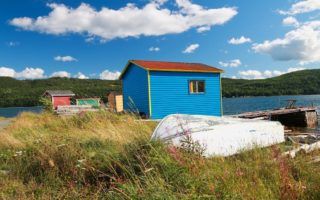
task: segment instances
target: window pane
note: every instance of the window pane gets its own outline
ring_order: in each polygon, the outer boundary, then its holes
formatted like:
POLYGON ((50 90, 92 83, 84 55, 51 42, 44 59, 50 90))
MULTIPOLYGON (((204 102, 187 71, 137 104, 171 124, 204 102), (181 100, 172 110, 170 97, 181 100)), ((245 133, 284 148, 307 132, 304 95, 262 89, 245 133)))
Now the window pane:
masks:
POLYGON ((205 91, 205 82, 203 81, 198 81, 198 85, 197 83, 198 87, 198 89, 197 87, 198 91, 197 89, 198 93, 204 93, 205 91))
POLYGON ((204 93, 205 91, 205 81, 204 81, 193 80, 189 81, 189 93, 204 93))
POLYGON ((189 91, 190 93, 194 93, 194 84, 195 86, 194 81, 190 81, 189 84, 189 91))
POLYGON ((197 82, 196 81, 192 81, 193 83, 193 93, 197 93, 197 82))
POLYGON ((189 84, 189 92, 192 93, 197 93, 197 81, 190 81, 189 84))

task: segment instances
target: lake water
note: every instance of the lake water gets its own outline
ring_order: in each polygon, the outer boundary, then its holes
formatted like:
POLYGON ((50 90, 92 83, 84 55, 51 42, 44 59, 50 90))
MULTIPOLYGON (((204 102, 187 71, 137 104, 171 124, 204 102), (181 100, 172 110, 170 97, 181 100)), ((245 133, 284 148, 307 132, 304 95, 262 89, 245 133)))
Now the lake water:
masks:
POLYGON ((253 111, 264 110, 279 108, 284 107, 288 104, 286 100, 293 99, 297 100, 296 105, 299 106, 315 106, 320 107, 320 95, 297 95, 295 96, 280 96, 260 97, 256 97, 234 98, 223 98, 223 109, 224 115, 240 114, 240 113, 253 111))
POLYGON ((20 114, 18 113, 25 112, 31 112, 40 113, 42 111, 42 107, 41 106, 38 106, 34 107, 14 107, 4 108, 0 108, 0 116, 8 118, 14 117, 18 115, 20 114))
MULTIPOLYGON (((297 106, 311 106, 311 105, 320 107, 320 95, 298 95, 296 96, 280 96, 260 97, 256 97, 234 98, 223 98, 223 111, 225 115, 229 115, 252 111, 272 109, 283 107, 285 107, 288 99, 297 99, 297 106)), ((15 117, 20 113, 25 111, 38 113, 41 112, 42 108, 38 106, 39 107, 18 107, 4 108, 0 108, 0 116, 9 117, 15 117)))

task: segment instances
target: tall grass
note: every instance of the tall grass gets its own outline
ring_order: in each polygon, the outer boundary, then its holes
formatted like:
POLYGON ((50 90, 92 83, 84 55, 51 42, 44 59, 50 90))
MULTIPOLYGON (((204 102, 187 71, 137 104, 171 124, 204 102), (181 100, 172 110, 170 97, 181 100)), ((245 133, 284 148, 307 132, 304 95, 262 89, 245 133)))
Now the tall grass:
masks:
POLYGON ((217 158, 205 159, 197 154, 172 147, 168 147, 159 142, 150 142, 150 136, 156 124, 139 120, 133 116, 127 115, 118 115, 103 111, 96 113, 89 113, 78 116, 64 118, 45 113, 40 115, 28 113, 24 113, 15 119, 11 125, 0 133, 0 199, 146 199, 320 199, 320 168, 318 163, 310 163, 312 156, 320 155, 320 151, 309 155, 300 155, 294 160, 281 157, 281 150, 278 146, 262 149, 257 149, 227 158, 217 158))

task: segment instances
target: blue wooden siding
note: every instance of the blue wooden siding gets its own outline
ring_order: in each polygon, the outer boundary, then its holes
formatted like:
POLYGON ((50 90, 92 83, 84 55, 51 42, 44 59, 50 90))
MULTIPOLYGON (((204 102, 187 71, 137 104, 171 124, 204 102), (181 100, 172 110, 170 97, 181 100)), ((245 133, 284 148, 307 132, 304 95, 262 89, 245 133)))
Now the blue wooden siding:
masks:
POLYGON ((151 118, 154 119, 160 119, 170 114, 197 114, 204 115, 221 116, 222 112, 221 110, 220 77, 220 73, 200 73, 178 72, 170 72, 150 71, 150 86, 152 111, 151 118), (189 86, 188 84, 190 80, 205 80, 205 94, 189 94, 189 86))
POLYGON ((126 72, 122 78, 123 95, 124 105, 124 109, 127 110, 135 111, 136 109, 140 112, 142 112, 149 116, 149 110, 148 89, 148 74, 146 70, 131 63, 126 72))

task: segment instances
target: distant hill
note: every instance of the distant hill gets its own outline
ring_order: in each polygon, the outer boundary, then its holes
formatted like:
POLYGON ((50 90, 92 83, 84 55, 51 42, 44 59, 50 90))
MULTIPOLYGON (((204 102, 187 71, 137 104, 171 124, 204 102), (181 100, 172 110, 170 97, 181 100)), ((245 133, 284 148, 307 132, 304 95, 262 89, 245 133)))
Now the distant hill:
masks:
POLYGON ((43 94, 45 90, 51 90, 60 89, 71 90, 75 93, 80 97, 91 97, 95 96, 100 97, 106 102, 106 96, 110 91, 117 90, 121 90, 120 81, 97 80, 99 79, 84 80, 71 78, 55 78, 36 80, 17 80, 12 78, 6 77, 0 77, 0 107, 25 106, 34 106, 39 105, 39 97, 43 94))
POLYGON ((260 96, 283 95, 316 94, 320 94, 320 69, 314 69, 312 70, 304 70, 290 73, 282 75, 277 77, 265 79, 255 80, 233 79, 224 78, 222 81, 223 92, 223 96, 226 97, 252 96, 260 96))
MULTIPOLYGON (((76 93, 80 97, 90 97, 97 96, 106 101, 106 95, 111 91, 121 91, 121 86, 120 81, 113 81, 93 79, 86 80, 63 78, 54 78, 38 80, 18 80, 6 77, 0 77, 0 107, 23 106, 32 106, 39 105, 39 98, 44 92, 46 90, 62 89, 71 90, 76 93)), ((222 78, 223 96, 226 97, 253 96, 289 95, 308 94, 320 94, 320 69, 313 70, 306 70, 289 73, 284 75, 272 78, 259 80, 229 79, 227 78, 222 78)))

